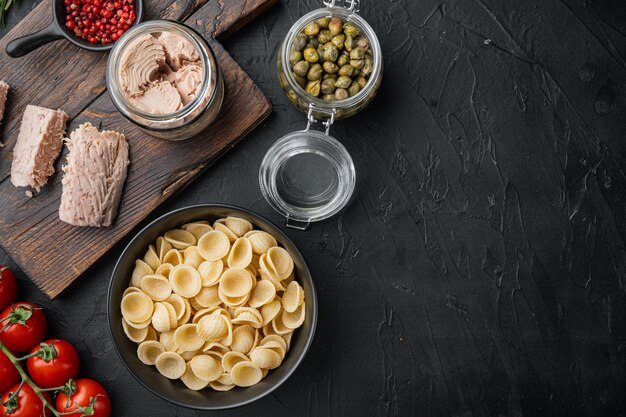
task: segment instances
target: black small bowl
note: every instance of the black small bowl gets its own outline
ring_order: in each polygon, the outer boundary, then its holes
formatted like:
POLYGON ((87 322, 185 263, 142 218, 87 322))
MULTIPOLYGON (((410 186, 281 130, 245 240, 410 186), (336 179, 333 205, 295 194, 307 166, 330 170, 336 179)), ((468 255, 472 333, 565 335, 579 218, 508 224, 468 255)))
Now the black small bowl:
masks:
MULTIPOLYGON (((66 6, 63 0, 53 0, 53 8, 52 12, 53 18, 52 22, 45 28, 41 31, 12 40, 6 47, 6 51, 9 56, 15 58, 23 56, 48 43, 64 38, 81 48, 95 52, 107 51, 111 49, 115 42, 108 44, 92 44, 84 40, 79 38, 70 30, 65 26, 66 6)), ((136 20, 133 22, 133 26, 141 21, 143 16, 143 0, 135 0, 135 10, 136 20)))
POLYGON ((170 212, 152 222, 136 235, 124 250, 114 269, 108 291, 108 317, 110 332, 116 351, 131 374, 146 388, 167 401, 185 407, 203 410, 215 410, 231 408, 247 404, 269 394, 286 381, 299 365, 305 356, 313 340, 316 326, 318 309, 316 293, 312 277, 304 259, 294 244, 280 229, 264 218, 245 209, 223 204, 206 204, 187 207, 170 212), (272 371, 259 383, 247 388, 237 388, 224 392, 213 391, 210 387, 200 391, 191 391, 180 381, 169 380, 160 374, 155 367, 143 364, 137 357, 137 344, 129 340, 123 331, 120 304, 124 290, 128 287, 136 259, 142 259, 148 247, 167 231, 193 221, 204 220, 213 221, 226 216, 236 216, 248 220, 257 228, 272 234, 281 246, 289 252, 294 261, 296 278, 304 290, 306 303, 306 318, 302 327, 296 330, 291 341, 290 349, 281 365, 272 371))

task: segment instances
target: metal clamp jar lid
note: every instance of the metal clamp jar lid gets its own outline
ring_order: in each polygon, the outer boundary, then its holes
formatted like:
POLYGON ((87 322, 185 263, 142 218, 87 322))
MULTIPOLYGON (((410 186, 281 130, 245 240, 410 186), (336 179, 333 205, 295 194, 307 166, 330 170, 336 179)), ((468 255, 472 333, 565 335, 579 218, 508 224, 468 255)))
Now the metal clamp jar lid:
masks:
MULTIPOLYGON (((280 84, 291 103, 307 114, 307 126, 305 130, 290 133, 278 140, 267 152, 262 162, 259 177, 262 193, 270 205, 286 218, 286 226, 303 230, 312 222, 323 220, 333 216, 342 210, 349 202, 355 189, 356 177, 354 163, 345 147, 330 134, 330 129, 335 120, 349 117, 359 112, 374 98, 382 79, 382 56, 379 42, 373 30, 365 20, 357 14, 359 4, 358 0, 329 0, 324 2, 326 7, 310 12, 298 20, 291 28, 285 38, 278 55, 278 75, 280 84), (352 48, 342 42, 350 36, 334 31, 337 43, 330 42, 328 24, 331 19, 340 20, 344 28, 349 26, 367 41, 366 48, 370 64, 367 68, 367 81, 349 91, 346 83, 341 95, 335 94, 336 100, 330 100, 330 93, 321 98, 318 90, 316 96, 307 91, 303 82, 294 71, 294 57, 301 60, 303 55, 297 52, 303 50, 302 39, 309 25, 322 23, 317 28, 319 35, 308 36, 310 44, 306 48, 315 48, 325 41, 332 53, 328 64, 321 49, 317 48, 320 62, 324 61, 330 71, 326 76, 337 80, 341 72, 330 64, 337 64, 341 61, 334 55, 333 44, 349 61, 352 48), (313 129, 319 125, 323 126, 323 131, 313 129), (301 43, 294 48, 294 42, 301 43)), ((311 74, 309 88, 317 88, 322 80, 322 74, 311 74)), ((363 63, 356 62, 349 74, 360 75, 363 63)), ((305 65, 307 70, 320 70, 321 65, 305 65)), ((328 80, 327 87, 336 83, 328 80)))

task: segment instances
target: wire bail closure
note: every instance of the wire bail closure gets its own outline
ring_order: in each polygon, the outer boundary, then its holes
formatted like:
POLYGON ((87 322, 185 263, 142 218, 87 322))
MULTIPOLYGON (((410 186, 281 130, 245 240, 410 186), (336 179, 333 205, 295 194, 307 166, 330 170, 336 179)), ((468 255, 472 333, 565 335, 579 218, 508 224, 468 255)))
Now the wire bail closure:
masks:
POLYGON ((325 110, 310 104, 307 116, 307 126, 305 131, 309 131, 313 125, 317 123, 321 123, 324 127, 324 131, 327 136, 329 135, 330 128, 334 121, 336 110, 325 110), (316 112, 328 115, 329 116, 328 120, 322 121, 318 120, 314 117, 313 112, 316 112))
POLYGON ((324 0, 323 3, 328 7, 343 7, 351 11, 352 12, 358 12, 359 10, 359 0, 324 0))

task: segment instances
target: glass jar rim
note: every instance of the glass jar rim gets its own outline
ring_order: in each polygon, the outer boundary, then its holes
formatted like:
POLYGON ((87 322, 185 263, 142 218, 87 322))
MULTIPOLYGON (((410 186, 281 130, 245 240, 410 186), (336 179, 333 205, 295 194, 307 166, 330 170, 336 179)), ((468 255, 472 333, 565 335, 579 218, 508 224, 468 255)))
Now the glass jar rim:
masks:
POLYGON ((338 108, 348 108, 356 105, 361 101, 367 98, 372 90, 376 88, 376 84, 375 80, 379 78, 382 71, 382 53, 379 41, 372 27, 357 12, 344 7, 330 6, 314 10, 304 15, 293 24, 286 36, 281 53, 281 58, 283 70, 286 79, 291 89, 304 95, 307 101, 315 107, 331 111, 338 108), (368 39, 373 50, 373 67, 372 72, 365 87, 355 95, 344 100, 336 101, 325 101, 319 98, 311 96, 298 84, 293 76, 290 66, 289 57, 291 47, 296 35, 302 31, 307 24, 322 17, 341 17, 352 23, 355 23, 364 33, 368 39))
POLYGON ((317 130, 302 130, 289 133, 281 138, 271 146, 264 156, 259 172, 259 182, 262 194, 271 207, 282 215, 289 221, 305 223, 304 228, 310 223, 327 219, 339 213, 350 201, 354 192, 356 184, 356 172, 353 160, 345 147, 335 138, 317 130), (291 158, 302 153, 308 153, 326 157, 329 160, 333 160, 342 171, 337 173, 338 176, 343 175, 344 188, 339 188, 331 200, 327 203, 318 207, 303 209, 287 202, 280 194, 277 189, 278 173, 282 165, 291 158))
MULTIPOLYGON (((209 103, 213 102, 217 90, 216 85, 217 71, 215 67, 215 59, 212 51, 209 46, 199 33, 190 27, 179 22, 164 19, 143 22, 131 28, 117 41, 108 58, 106 77, 107 88, 114 103, 120 112, 130 120, 137 123, 130 114, 135 114, 150 122, 168 122, 172 119, 182 119, 197 110, 198 106, 202 104, 202 97, 206 89, 212 89, 209 103), (123 53, 124 48, 139 36, 148 33, 170 31, 173 29, 192 43, 198 52, 203 69, 203 80, 194 98, 180 109, 172 113, 158 114, 148 113, 137 108, 128 102, 120 88, 118 75, 119 61, 123 53)), ((165 130, 172 129, 169 125, 165 130)))

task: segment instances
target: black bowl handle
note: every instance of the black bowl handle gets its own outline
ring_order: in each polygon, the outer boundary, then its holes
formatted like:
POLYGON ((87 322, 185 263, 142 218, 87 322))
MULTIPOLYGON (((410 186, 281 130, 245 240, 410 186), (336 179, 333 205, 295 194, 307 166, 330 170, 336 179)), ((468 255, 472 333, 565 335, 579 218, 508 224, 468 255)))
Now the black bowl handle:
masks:
POLYGON ((53 21, 52 23, 41 31, 12 40, 6 47, 6 51, 9 56, 13 58, 21 57, 50 42, 63 38, 64 36, 56 22, 53 21))

